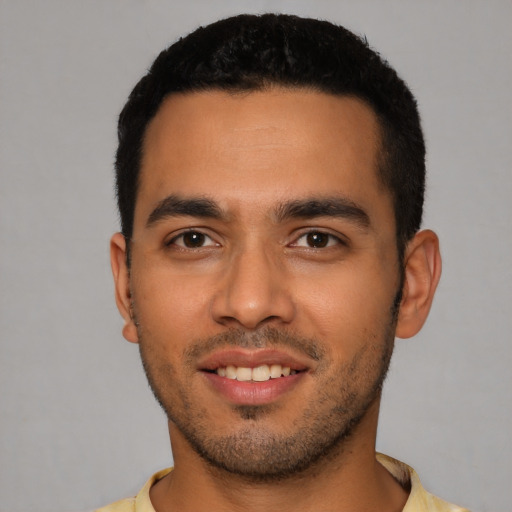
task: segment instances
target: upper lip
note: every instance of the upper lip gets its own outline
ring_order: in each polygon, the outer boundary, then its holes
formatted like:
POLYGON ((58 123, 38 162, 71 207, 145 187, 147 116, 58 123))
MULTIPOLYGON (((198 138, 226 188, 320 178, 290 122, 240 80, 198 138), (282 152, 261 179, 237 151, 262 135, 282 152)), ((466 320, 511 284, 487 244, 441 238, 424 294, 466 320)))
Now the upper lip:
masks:
POLYGON ((308 366, 302 358, 277 349, 258 349, 252 350, 231 348, 229 349, 216 351, 202 358, 198 363, 198 369, 212 371, 222 367, 232 366, 253 368, 267 364, 267 365, 278 364, 285 367, 290 367, 291 370, 302 371, 307 370, 308 366))

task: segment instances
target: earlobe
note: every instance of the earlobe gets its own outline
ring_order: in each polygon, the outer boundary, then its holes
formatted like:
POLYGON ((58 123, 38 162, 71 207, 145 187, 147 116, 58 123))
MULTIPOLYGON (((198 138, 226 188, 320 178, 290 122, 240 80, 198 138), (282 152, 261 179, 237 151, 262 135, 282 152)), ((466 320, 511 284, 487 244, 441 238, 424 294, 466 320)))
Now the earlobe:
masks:
POLYGON ((117 233, 112 236, 110 243, 110 248, 111 266, 114 280, 115 290, 115 298, 118 309, 125 322, 122 333, 126 340, 135 343, 139 342, 138 338, 137 329, 133 315, 132 306, 132 301, 130 289, 130 279, 129 270, 126 257, 126 242, 124 237, 121 233, 117 233))
POLYGON ((439 241, 437 236, 432 230, 424 230, 417 233, 407 246, 404 259, 404 279, 403 294, 400 306, 396 330, 396 336, 400 338, 410 338, 419 332, 427 318, 441 274, 441 257, 439 249, 439 241))

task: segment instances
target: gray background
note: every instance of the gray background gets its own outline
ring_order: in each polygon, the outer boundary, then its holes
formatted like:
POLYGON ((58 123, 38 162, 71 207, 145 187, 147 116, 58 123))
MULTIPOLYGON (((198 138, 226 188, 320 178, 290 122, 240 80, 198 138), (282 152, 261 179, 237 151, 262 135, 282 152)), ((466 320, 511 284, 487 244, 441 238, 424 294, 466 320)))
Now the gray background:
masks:
POLYGON ((419 99, 428 145, 429 185, 425 223, 439 232, 444 256, 444 274, 429 322, 417 339, 399 341, 384 397, 378 448, 413 465, 430 491, 478 511, 506 512, 511 509, 512 355, 511 330, 512 250, 511 105, 512 3, 508 1, 306 1, 38 0, 0 0, 0 334, 1 338, 0 371, 0 512, 70 512, 90 509, 136 492, 151 473, 172 463, 164 417, 150 395, 139 364, 137 348, 121 339, 121 322, 114 305, 107 249, 110 234, 117 229, 117 215, 114 209, 112 175, 116 117, 133 85, 161 49, 198 25, 238 12, 282 11, 330 19, 363 34, 399 70, 419 99))

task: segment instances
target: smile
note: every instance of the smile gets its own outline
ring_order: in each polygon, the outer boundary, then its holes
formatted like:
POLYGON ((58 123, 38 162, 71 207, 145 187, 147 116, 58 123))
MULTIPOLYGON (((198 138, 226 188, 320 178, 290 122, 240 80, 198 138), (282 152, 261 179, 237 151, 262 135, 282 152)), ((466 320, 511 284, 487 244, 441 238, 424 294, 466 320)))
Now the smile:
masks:
POLYGON ((280 364, 264 364, 254 368, 239 366, 229 365, 225 367, 220 367, 216 369, 215 373, 221 377, 225 377, 229 379, 244 382, 252 381, 255 382, 264 382, 272 379, 276 379, 296 374, 298 370, 293 370, 288 366, 283 366, 280 364))
POLYGON ((300 382, 307 378, 311 368, 309 359, 299 354, 293 355, 285 351, 274 349, 268 349, 249 350, 238 348, 232 348, 215 351, 199 361, 197 367, 211 390, 224 401, 238 405, 262 405, 271 403, 286 395, 298 386, 300 382))

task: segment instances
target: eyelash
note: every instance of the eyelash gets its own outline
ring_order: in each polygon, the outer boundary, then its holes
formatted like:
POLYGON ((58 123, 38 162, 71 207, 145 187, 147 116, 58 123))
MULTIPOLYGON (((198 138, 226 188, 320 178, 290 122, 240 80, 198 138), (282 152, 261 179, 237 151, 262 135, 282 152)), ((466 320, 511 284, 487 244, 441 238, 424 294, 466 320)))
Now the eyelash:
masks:
POLYGON ((308 231, 303 233, 295 239, 295 241, 290 245, 293 247, 303 247, 307 249, 317 250, 326 249, 338 245, 346 246, 347 244, 342 238, 326 231, 318 229, 312 229, 308 231), (297 243, 302 239, 319 235, 322 237, 327 237, 325 244, 320 243, 321 247, 316 247, 307 244, 302 246, 297 243))
MULTIPOLYGON (((317 250, 326 249, 338 245, 347 246, 347 242, 340 237, 319 229, 310 229, 310 230, 299 235, 289 246, 292 247, 302 247, 311 250, 317 250), (303 245, 299 244, 300 240, 317 236, 321 237, 316 241, 321 246, 317 247, 313 246, 314 240, 308 240, 312 245, 307 244, 303 245), (326 237, 328 240, 322 240, 322 237, 326 237)), ((178 248, 181 250, 194 250, 218 246, 221 246, 214 241, 212 237, 198 229, 189 229, 171 238, 165 245, 168 247, 173 247, 178 248), (187 246, 183 239, 188 235, 198 236, 198 241, 203 243, 205 239, 209 239, 212 243, 205 245, 199 245, 195 247, 187 246), (181 239, 183 243, 179 244, 176 242, 181 239)))
POLYGON ((171 238, 165 245, 168 247, 177 247, 181 250, 192 250, 201 249, 205 247, 211 247, 221 245, 214 241, 212 237, 198 229, 189 229, 171 238), (180 244, 176 242, 181 239, 184 243, 184 238, 188 235, 194 235, 211 240, 212 244, 206 246, 202 245, 197 247, 188 247, 184 244, 186 243, 180 244))

